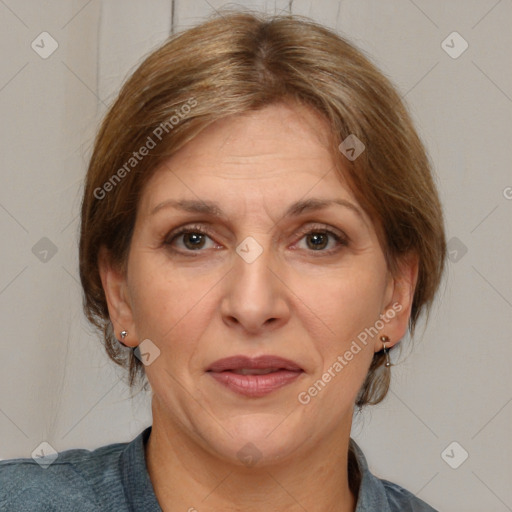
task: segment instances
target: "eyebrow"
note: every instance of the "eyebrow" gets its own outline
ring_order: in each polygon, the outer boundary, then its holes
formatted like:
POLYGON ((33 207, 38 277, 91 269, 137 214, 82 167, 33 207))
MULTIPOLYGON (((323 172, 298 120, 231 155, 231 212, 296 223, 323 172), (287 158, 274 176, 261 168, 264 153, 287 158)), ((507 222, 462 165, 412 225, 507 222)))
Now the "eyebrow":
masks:
MULTIPOLYGON (((205 200, 195 200, 185 199, 177 200, 172 199, 161 202, 151 210, 150 215, 154 215, 159 211, 166 208, 171 208, 191 213, 197 213, 220 218, 227 219, 227 216, 216 202, 205 200)), ((300 200, 291 204, 284 214, 283 218, 295 217, 305 213, 324 209, 333 205, 338 205, 349 209, 358 215, 362 219, 364 219, 362 212, 357 206, 349 201, 342 199, 332 199, 310 198, 311 199, 300 200)))

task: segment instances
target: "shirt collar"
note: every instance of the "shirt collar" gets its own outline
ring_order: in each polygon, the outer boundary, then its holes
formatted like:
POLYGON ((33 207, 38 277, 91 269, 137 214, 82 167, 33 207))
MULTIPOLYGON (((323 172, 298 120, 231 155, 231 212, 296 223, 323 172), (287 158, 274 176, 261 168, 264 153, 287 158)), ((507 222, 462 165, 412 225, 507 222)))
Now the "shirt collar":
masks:
POLYGON ((136 512, 142 510, 149 512, 161 512, 147 468, 145 454, 145 447, 151 431, 151 425, 144 430, 131 442, 126 447, 122 453, 120 459, 120 469, 122 482, 127 502, 131 512, 136 512))
POLYGON ((355 512, 371 512, 377 510, 380 512, 392 512, 389 505, 385 489, 381 481, 370 472, 366 459, 361 449, 354 440, 350 437, 350 446, 356 457, 357 464, 358 464, 361 476, 361 480, 357 500, 357 504, 355 512))

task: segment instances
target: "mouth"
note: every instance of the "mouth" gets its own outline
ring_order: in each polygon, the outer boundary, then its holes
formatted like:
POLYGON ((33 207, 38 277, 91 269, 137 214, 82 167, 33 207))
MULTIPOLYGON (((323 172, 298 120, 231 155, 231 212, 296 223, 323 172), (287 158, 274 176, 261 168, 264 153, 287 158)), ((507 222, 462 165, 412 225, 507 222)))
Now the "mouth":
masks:
POLYGON ((230 371, 233 373, 243 375, 263 375, 276 372, 282 370, 281 368, 273 368, 261 369, 241 368, 243 369, 238 369, 228 370, 226 371, 230 371))
POLYGON ((293 361, 276 356, 263 356, 256 358, 249 358, 245 356, 234 356, 216 361, 206 371, 219 383, 238 394, 254 398, 264 396, 285 386, 296 380, 305 371, 293 361))
POLYGON ((208 367, 206 371, 219 373, 225 371, 237 372, 248 371, 263 371, 269 373, 273 371, 283 370, 294 371, 304 371, 301 367, 293 361, 278 356, 268 355, 252 358, 242 355, 238 355, 218 360, 208 367))

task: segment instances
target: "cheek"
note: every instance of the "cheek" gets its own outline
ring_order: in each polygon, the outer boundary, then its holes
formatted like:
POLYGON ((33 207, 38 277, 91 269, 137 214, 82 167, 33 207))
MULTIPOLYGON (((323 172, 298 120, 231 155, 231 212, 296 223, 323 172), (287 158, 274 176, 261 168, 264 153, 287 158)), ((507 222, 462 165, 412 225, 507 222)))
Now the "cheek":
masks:
POLYGON ((180 349, 172 350, 172 361, 185 357, 194 350, 194 341, 206 327, 210 320, 204 309, 208 301, 207 292, 211 290, 218 278, 206 274, 194 279, 189 273, 171 266, 165 258, 140 252, 133 256, 130 278, 130 293, 134 320, 137 327, 137 334, 140 340, 149 338, 163 351, 171 345, 180 349))
POLYGON ((363 268, 348 267, 340 271, 316 280, 303 282, 302 291, 298 293, 307 298, 304 302, 314 311, 328 329, 329 336, 321 338, 329 350, 340 350, 362 331, 375 323, 382 311, 386 283, 385 278, 385 271, 379 273, 378 269, 371 271, 363 266, 363 268))
POLYGON ((350 408, 365 378, 374 353, 375 332, 370 329, 380 317, 386 282, 384 272, 352 267, 322 280, 323 287, 308 288, 306 282, 302 289, 308 305, 312 306, 323 324, 315 334, 311 332, 320 360, 317 369, 305 389, 304 400, 310 400, 314 407, 320 407, 319 412, 326 409, 334 411, 350 408))

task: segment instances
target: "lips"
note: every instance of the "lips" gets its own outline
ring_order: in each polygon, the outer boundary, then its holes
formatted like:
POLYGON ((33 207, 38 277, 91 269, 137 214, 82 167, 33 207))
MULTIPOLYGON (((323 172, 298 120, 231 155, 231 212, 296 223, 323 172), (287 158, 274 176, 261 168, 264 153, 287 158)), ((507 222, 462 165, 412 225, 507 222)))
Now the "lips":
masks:
POLYGON ((207 373, 211 376, 220 384, 237 394, 252 398, 262 397, 295 381, 305 371, 293 361, 275 356, 262 356, 255 358, 251 358, 244 356, 234 356, 216 361, 207 369, 207 373))
POLYGON ((219 373, 225 371, 229 371, 244 374, 243 371, 246 370, 246 374, 258 374, 256 370, 271 372, 280 370, 297 371, 303 371, 302 368, 292 361, 276 356, 267 355, 254 358, 250 358, 246 356, 239 355, 218 360, 209 367, 207 371, 219 373))

